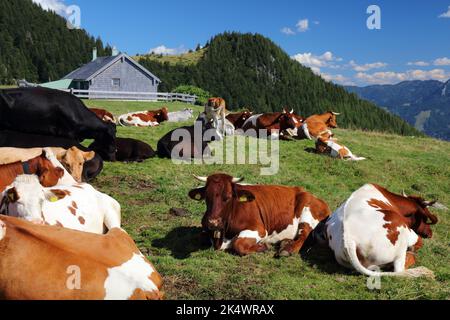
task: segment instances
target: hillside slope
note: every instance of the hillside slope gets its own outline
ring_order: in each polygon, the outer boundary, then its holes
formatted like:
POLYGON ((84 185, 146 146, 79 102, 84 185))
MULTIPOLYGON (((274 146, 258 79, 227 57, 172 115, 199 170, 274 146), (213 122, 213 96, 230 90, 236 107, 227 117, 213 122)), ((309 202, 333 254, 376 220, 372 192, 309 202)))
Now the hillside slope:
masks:
POLYGON ((233 109, 246 107, 258 112, 280 111, 282 107, 294 108, 301 115, 308 115, 331 110, 343 113, 340 121, 344 127, 393 132, 405 135, 419 135, 417 131, 398 117, 378 108, 371 103, 360 99, 355 95, 349 94, 343 87, 335 85, 314 74, 310 69, 303 66, 294 60, 278 46, 269 39, 257 34, 224 33, 215 37, 210 41, 205 53, 195 65, 179 64, 173 65, 167 62, 163 63, 154 58, 142 58, 139 62, 160 77, 163 82, 160 87, 160 91, 170 91, 177 86, 183 84, 196 85, 218 96, 225 98, 229 107, 233 109))
POLYGON ((431 80, 426 81, 407 81, 392 85, 379 85, 363 87, 345 87, 350 92, 355 93, 362 98, 377 104, 400 116, 417 129, 426 133, 431 136, 441 139, 450 140, 450 80, 444 83, 439 81, 431 80))
MULTIPOLYGON (((245 178, 245 183, 270 184, 302 186, 327 202, 333 211, 337 208, 357 189, 366 183, 377 183, 399 193, 403 190, 409 194, 417 194, 429 199, 437 199, 450 208, 450 143, 427 138, 416 138, 341 129, 336 131, 336 136, 357 155, 364 156, 369 160, 356 163, 341 161, 310 153, 305 150, 314 146, 312 141, 280 142, 280 172, 273 176, 259 176, 260 165, 177 165, 166 159, 151 159, 142 163, 106 163, 104 170, 94 183, 98 189, 111 195, 121 203, 124 227, 164 277, 166 297, 170 299, 448 299, 450 295, 450 211, 431 210, 439 216, 439 223, 433 227, 434 238, 424 240, 424 246, 417 254, 418 265, 427 267, 435 272, 437 279, 402 279, 382 278, 380 290, 370 290, 366 288, 367 278, 339 266, 332 253, 323 249, 305 247, 301 254, 284 259, 274 259, 275 249, 243 258, 202 246, 199 237, 205 205, 189 199, 188 191, 200 185, 191 174, 203 176, 221 172, 245 178), (182 218, 168 213, 172 207, 188 209, 190 213, 182 218)), ((181 110, 187 106, 180 103, 166 104, 162 103, 87 101, 88 105, 107 108, 117 115, 130 111, 155 109, 167 104, 170 111, 181 110)), ((118 136, 141 139, 155 148, 159 138, 171 130, 184 124, 163 123, 159 128, 118 128, 118 136)), ((194 106, 196 112, 202 109, 194 106)))
POLYGON ((55 13, 44 11, 41 7, 29 0, 0 0, 0 84, 13 84, 16 80, 23 79, 33 82, 44 82, 56 80, 77 68, 92 59, 92 47, 97 47, 99 56, 111 54, 111 48, 103 45, 101 39, 95 39, 83 30, 69 30, 64 19, 55 13))

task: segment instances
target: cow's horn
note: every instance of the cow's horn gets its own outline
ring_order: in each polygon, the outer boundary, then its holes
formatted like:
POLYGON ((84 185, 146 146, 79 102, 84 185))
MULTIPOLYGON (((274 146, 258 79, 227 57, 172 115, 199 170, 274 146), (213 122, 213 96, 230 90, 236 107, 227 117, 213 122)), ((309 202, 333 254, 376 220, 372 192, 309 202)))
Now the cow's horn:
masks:
POLYGON ((406 197, 407 199, 408 196, 403 189, 402 192, 403 197, 406 197))
POLYGON ((290 114, 293 114, 294 113, 294 109, 291 109, 290 114))
POLYGON ((193 175, 195 179, 200 180, 198 181, 204 182, 206 183, 208 178, 206 177, 204 177, 193 175))
POLYGON ((243 181, 245 179, 242 177, 240 178, 233 178, 232 182, 234 183, 238 183, 243 181))
POLYGON ((340 113, 332 112, 332 114, 336 115, 337 116, 342 114, 340 113))

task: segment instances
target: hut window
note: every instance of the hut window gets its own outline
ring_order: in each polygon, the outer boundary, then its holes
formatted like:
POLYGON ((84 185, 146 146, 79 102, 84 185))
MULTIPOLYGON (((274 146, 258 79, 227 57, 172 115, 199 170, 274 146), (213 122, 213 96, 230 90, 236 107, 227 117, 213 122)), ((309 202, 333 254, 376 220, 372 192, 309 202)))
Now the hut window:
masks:
POLYGON ((115 87, 120 87, 120 79, 118 78, 113 78, 112 81, 112 85, 115 87))

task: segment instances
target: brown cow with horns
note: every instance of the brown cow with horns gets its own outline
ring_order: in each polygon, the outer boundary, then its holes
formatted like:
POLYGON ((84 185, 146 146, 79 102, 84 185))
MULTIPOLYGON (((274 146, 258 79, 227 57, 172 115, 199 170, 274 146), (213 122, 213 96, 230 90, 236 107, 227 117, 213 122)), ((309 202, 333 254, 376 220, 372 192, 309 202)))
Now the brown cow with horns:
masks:
POLYGON ((208 177, 195 177, 200 181, 205 182, 206 186, 191 190, 188 195, 193 199, 199 201, 206 201, 207 209, 202 221, 203 229, 211 238, 216 250, 226 250, 231 249, 241 256, 253 253, 266 251, 270 244, 282 242, 279 253, 280 256, 287 256, 291 254, 298 253, 310 233, 320 222, 328 217, 331 212, 327 204, 302 188, 296 187, 260 185, 247 185, 239 184, 243 179, 237 178, 224 174, 215 174, 208 177))

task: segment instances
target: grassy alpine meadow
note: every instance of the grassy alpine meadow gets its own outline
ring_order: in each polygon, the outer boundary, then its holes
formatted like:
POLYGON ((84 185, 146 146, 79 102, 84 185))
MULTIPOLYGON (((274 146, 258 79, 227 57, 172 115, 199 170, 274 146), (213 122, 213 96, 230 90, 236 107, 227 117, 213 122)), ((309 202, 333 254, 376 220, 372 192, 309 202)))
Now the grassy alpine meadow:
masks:
MULTIPOLYGON (((202 215, 206 205, 191 200, 187 194, 193 188, 199 186, 192 174, 206 176, 220 171, 235 176, 244 176, 247 183, 302 186, 327 202, 333 211, 355 191, 367 182, 377 183, 394 192, 420 195, 427 199, 437 199, 450 208, 450 143, 427 138, 404 137, 379 133, 336 129, 336 137, 356 155, 366 157, 367 161, 357 162, 342 161, 308 152, 315 146, 312 141, 280 141, 280 159, 279 172, 272 176, 260 176, 260 165, 175 165, 171 160, 155 158, 141 163, 106 163, 103 172, 93 183, 96 188, 111 195, 121 203, 124 227, 136 241, 142 252, 148 256, 165 280, 164 290, 168 299, 450 299, 450 211, 431 210, 439 216, 439 223, 433 228, 434 237, 424 241, 424 247, 418 252, 418 264, 435 271, 435 279, 416 279, 382 278, 380 290, 368 290, 366 277, 339 266, 328 249, 305 246, 299 255, 280 259, 274 258, 275 248, 263 254, 240 257, 203 246, 199 238, 202 215), (170 208, 183 208, 189 210, 189 215, 177 216, 170 214, 170 208)), ((179 103, 164 103, 101 101, 86 101, 87 105, 107 109, 116 115, 133 111, 155 109, 165 106, 174 111, 190 107, 200 112, 201 108, 179 103)), ((182 125, 191 124, 193 120, 186 123, 163 124, 159 127, 151 128, 118 127, 118 136, 134 138, 147 142, 155 149, 158 140, 167 132, 182 125)))

